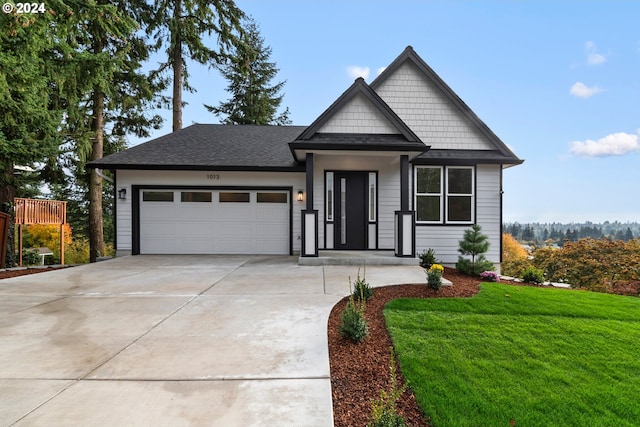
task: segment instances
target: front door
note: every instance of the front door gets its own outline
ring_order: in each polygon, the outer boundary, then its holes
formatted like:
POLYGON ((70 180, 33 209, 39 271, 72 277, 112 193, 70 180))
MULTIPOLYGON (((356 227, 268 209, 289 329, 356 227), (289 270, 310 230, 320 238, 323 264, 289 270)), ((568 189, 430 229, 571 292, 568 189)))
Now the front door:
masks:
POLYGON ((367 190, 368 174, 365 172, 336 172, 334 181, 335 185, 334 189, 336 213, 336 221, 334 231, 334 243, 336 249, 361 250, 366 249, 367 245, 367 213, 366 209, 367 203, 367 190))

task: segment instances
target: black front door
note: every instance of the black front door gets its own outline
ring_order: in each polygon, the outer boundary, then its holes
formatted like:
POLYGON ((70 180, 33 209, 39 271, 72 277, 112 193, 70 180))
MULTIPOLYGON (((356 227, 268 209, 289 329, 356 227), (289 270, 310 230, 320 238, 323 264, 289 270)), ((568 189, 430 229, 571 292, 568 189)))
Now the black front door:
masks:
POLYGON ((336 172, 334 189, 336 213, 336 219, 334 231, 334 244, 336 249, 361 250, 367 248, 367 217, 366 213, 367 199, 367 184, 368 174, 361 172, 336 172))

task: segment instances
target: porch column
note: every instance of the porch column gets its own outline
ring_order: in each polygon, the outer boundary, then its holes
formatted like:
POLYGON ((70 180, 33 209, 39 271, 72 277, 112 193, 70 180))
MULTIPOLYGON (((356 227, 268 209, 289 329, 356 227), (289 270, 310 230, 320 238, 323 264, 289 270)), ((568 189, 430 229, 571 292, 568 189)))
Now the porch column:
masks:
POLYGON ((401 211, 409 211, 409 168, 408 155, 401 155, 400 158, 400 177, 401 199, 401 211))
POLYGON ((314 189, 314 157, 313 153, 307 153, 305 166, 306 170, 306 209, 301 212, 302 216, 302 239, 301 256, 306 257, 318 257, 318 211, 313 209, 314 189))
POLYGON ((395 211, 394 231, 395 245, 395 257, 415 257, 415 211, 406 211, 402 210, 400 211, 395 211))
POLYGON ((395 257, 415 257, 415 212, 409 209, 410 194, 409 187, 409 166, 408 155, 402 155, 400 158, 400 200, 401 210, 395 212, 394 225, 395 257))

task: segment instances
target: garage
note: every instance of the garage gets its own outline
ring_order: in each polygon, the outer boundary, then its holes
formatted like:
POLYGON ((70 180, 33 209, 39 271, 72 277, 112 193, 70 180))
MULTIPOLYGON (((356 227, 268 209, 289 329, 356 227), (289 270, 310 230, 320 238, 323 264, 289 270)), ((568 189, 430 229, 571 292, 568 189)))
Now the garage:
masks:
POLYGON ((139 207, 139 254, 291 254, 290 221, 291 215, 290 190, 274 189, 237 189, 233 188, 219 189, 139 189, 138 199, 139 207))

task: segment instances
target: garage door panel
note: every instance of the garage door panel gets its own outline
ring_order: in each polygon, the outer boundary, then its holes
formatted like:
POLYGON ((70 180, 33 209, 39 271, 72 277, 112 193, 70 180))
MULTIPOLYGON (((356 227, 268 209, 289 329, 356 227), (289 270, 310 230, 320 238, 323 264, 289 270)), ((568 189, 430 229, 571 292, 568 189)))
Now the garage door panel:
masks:
MULTIPOLYGON (((249 192, 248 202, 225 202, 220 200, 230 200, 230 192, 225 190, 226 196, 221 199, 218 191, 211 191, 211 198, 201 190, 174 191, 174 202, 145 201, 140 197, 140 253, 153 254, 288 254, 290 249, 290 208, 288 192, 269 191, 265 197, 264 190, 238 191, 235 195, 243 193, 245 201, 249 192), (259 191, 261 196, 257 197, 259 191)), ((162 189, 155 192, 165 196, 173 190, 162 189)))

